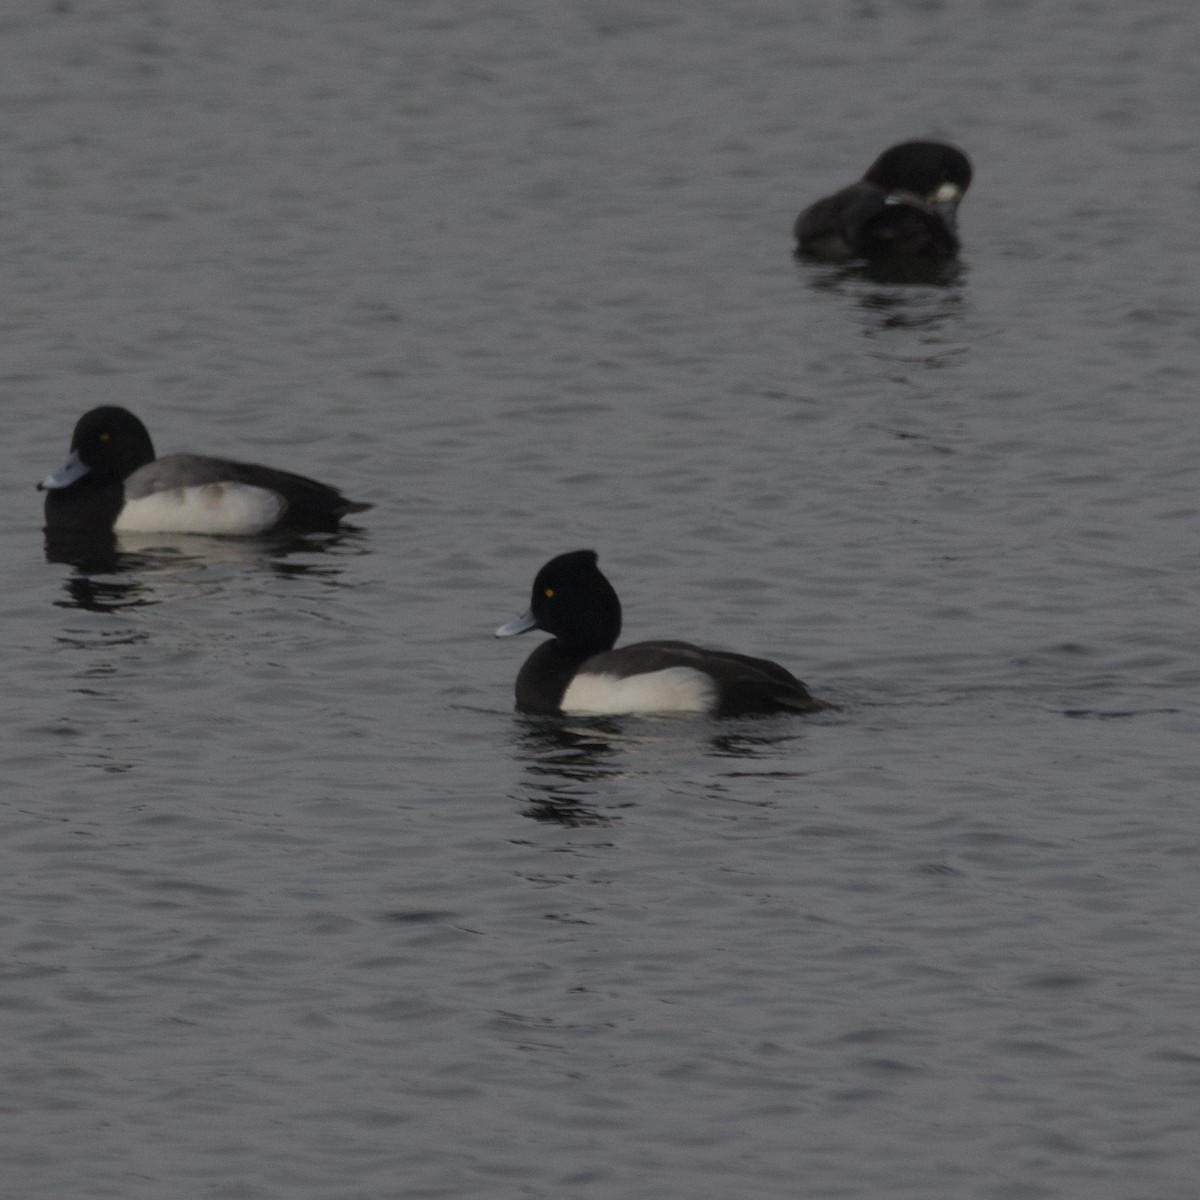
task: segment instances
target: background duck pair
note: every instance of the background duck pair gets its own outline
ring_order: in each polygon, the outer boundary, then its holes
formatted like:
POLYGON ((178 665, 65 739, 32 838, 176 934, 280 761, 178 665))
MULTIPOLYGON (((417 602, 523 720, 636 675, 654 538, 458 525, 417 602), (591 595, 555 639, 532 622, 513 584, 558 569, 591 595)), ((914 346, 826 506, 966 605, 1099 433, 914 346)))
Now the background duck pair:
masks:
POLYGON ((817 201, 801 212, 794 227, 798 253, 829 261, 869 260, 874 262, 899 261, 945 262, 958 254, 957 209, 973 178, 971 163, 960 150, 942 142, 916 140, 898 144, 883 152, 868 169, 861 180, 817 201))

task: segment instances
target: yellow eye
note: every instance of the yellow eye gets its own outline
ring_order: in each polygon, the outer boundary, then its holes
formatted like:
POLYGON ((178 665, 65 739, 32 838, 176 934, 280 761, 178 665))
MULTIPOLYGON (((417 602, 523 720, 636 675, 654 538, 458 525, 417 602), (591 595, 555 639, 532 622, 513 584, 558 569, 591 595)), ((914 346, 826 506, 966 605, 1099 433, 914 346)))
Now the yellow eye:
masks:
POLYGON ((555 594, 554 589, 548 587, 544 589, 544 596, 547 598, 553 598, 555 594))
POLYGON ((107 443, 111 439, 111 435, 106 431, 99 436, 99 440, 103 443, 107 443))

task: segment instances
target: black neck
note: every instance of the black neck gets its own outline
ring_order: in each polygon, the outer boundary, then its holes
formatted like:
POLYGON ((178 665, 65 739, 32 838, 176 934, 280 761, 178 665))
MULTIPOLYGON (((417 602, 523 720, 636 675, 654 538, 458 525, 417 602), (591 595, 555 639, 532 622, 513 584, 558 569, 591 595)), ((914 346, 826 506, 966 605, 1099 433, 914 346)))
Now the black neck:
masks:
POLYGON ((94 479, 89 473, 66 488, 47 490, 44 509, 46 524, 60 530, 79 529, 110 529, 125 503, 124 486, 121 480, 101 481, 94 479))
POLYGON ((556 713, 560 711, 562 698, 579 666, 591 656, 591 652, 569 649, 560 639, 552 639, 537 646, 523 665, 516 680, 516 705, 522 711, 536 713, 556 713))

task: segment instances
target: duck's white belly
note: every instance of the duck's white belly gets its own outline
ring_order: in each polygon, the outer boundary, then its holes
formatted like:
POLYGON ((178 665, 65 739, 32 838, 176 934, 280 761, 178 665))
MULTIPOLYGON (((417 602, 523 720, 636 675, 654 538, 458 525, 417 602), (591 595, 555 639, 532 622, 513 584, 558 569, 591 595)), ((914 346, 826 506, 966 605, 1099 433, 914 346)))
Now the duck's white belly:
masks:
POLYGON ((563 696, 560 706, 564 713, 579 715, 608 715, 679 712, 708 713, 716 708, 717 688, 711 676, 692 668, 679 666, 622 678, 604 674, 580 674, 572 680, 563 696))
POLYGON ((267 489, 235 482, 220 482, 162 490, 140 498, 127 501, 114 524, 114 533, 183 533, 246 536, 262 533, 273 527, 284 513, 285 502, 282 496, 267 489))

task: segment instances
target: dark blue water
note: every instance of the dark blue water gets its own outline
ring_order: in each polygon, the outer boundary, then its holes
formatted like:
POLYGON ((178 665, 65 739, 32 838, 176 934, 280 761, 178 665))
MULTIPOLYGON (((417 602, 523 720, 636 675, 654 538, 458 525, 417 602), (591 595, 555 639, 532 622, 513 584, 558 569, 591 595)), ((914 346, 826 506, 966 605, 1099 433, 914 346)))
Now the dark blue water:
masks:
POLYGON ((8 519, 0 531, 7 641, 0 811, 0 1181, 12 1196, 304 1200, 466 1197, 1191 1200, 1200 1166, 1198 699, 1196 503, 1200 17, 1179 4, 810 5, 407 4, 49 5, 2 19, 0 210, 8 519), (531 641, 495 642, 491 630, 525 606, 533 571, 554 552, 593 545, 624 600, 627 637, 681 636, 778 658, 842 710, 813 719, 529 721, 511 713, 511 684, 531 641), (96 403, 124 403, 144 417, 159 445, 264 460, 323 478, 377 506, 341 535, 250 544, 148 537, 86 560, 45 554, 36 481, 62 461, 75 418, 96 403), (964 265, 945 282, 902 285, 792 260, 788 232, 801 205, 858 175, 884 145, 911 136, 952 137, 977 163, 962 217, 964 265))

